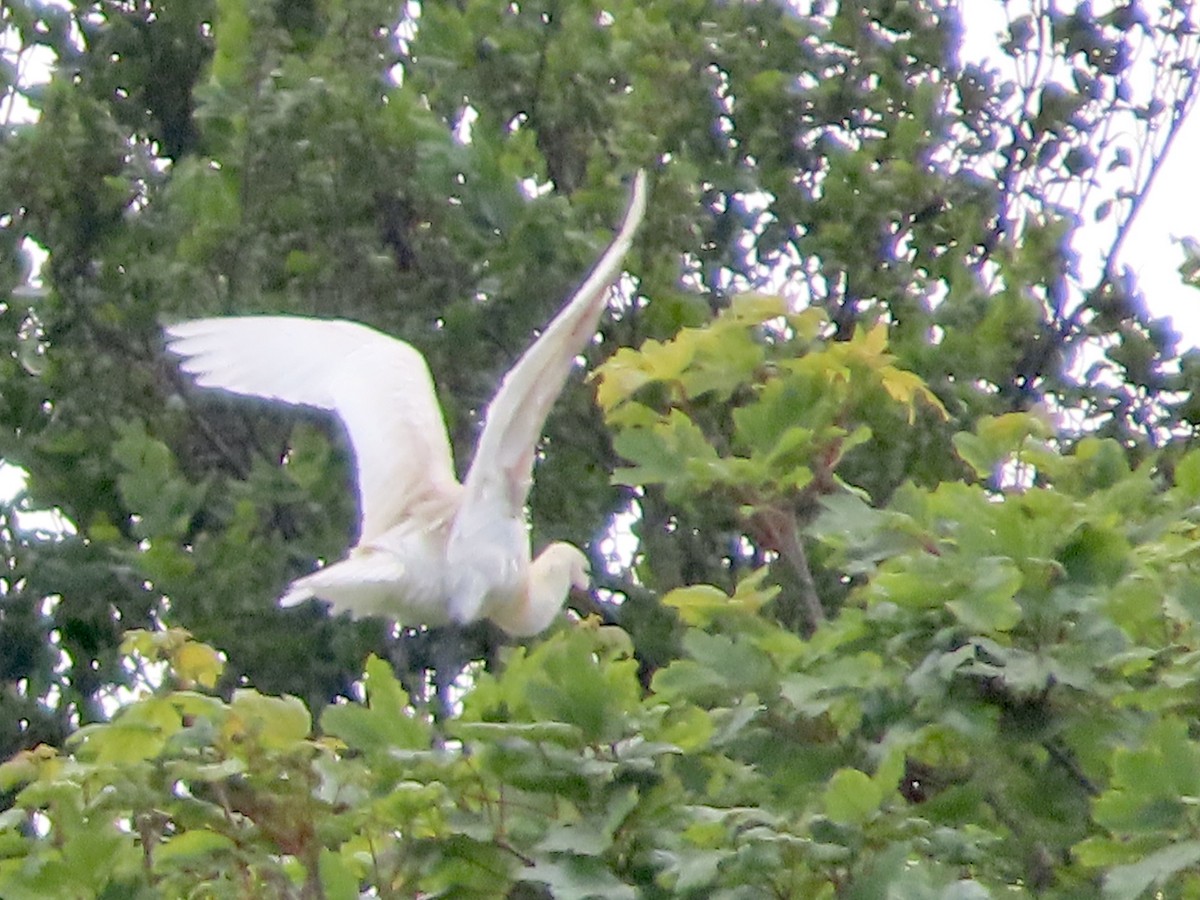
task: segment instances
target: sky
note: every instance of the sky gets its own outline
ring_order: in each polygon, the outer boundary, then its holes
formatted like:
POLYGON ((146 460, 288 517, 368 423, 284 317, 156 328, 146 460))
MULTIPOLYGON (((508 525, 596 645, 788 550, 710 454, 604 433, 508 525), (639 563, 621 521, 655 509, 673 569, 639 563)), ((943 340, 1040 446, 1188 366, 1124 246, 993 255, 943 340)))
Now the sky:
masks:
MULTIPOLYGON (((1184 257, 1178 238, 1200 236, 1200 111, 1194 107, 1181 129, 1126 240, 1117 263, 1133 269, 1152 315, 1171 317, 1182 337, 1181 346, 1200 346, 1200 290, 1183 284, 1178 268, 1184 257)), ((965 32, 961 58, 964 62, 987 60, 1003 71, 1008 61, 998 46, 1006 29, 1005 6, 1013 16, 1036 0, 1009 0, 1004 4, 974 0, 963 0, 965 32)), ((1080 248, 1086 256, 1089 250, 1095 258, 1111 240, 1112 230, 1085 220, 1080 248)), ((1101 0, 1094 5, 1098 12, 1112 5, 1101 0)), ((1147 60, 1142 60, 1142 72, 1148 77, 1147 60)))
POLYGON ((1171 315, 1187 344, 1200 346, 1200 290, 1183 284, 1178 269, 1184 254, 1175 239, 1187 236, 1200 238, 1200 137, 1200 111, 1193 110, 1180 132, 1172 151, 1134 225, 1121 256, 1121 262, 1130 266, 1137 275, 1149 307, 1157 316, 1171 315))

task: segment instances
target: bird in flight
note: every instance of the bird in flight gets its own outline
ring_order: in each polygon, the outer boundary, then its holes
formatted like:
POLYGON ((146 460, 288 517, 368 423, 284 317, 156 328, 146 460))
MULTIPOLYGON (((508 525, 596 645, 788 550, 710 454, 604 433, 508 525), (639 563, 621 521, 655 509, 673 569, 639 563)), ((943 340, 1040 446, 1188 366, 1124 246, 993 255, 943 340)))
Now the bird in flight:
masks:
POLYGON ((445 423, 426 361, 413 346, 357 322, 288 316, 221 317, 187 321, 165 328, 168 347, 199 386, 328 410, 337 414, 347 431, 355 459, 360 517, 358 540, 343 559, 293 581, 280 601, 285 607, 316 597, 357 616, 382 615, 407 626, 465 623, 486 617, 514 636, 534 635, 547 628, 561 609, 571 588, 585 590, 589 585, 587 558, 575 545, 556 541, 532 559, 525 509, 537 445, 546 420, 578 356, 595 334, 608 294, 646 208, 646 175, 637 173, 623 222, 612 242, 576 292, 503 379, 487 409, 485 423, 466 479, 457 481, 445 423))

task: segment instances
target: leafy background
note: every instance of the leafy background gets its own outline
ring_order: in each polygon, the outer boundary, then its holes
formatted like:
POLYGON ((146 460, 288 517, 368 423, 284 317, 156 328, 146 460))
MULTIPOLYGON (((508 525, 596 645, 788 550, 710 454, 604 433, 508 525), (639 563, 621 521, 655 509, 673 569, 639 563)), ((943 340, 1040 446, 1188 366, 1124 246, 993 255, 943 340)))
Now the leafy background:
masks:
MULTIPOLYGON (((776 897, 1193 896, 1197 891, 1197 507, 1200 460, 1191 450, 1200 358, 1149 313, 1119 254, 1131 221, 1194 98, 1199 37, 1191 2, 1004 6, 1003 70, 963 59, 961 5, 939 0, 723 4, 686 0, 514 4, 145 0, 64 5, 4 3, 6 122, 0 160, 0 456, 28 472, 27 491, 4 508, 0 634, 0 785, 8 792, 0 848, 2 896, 617 896, 776 897), (575 285, 608 238, 624 199, 622 178, 641 166, 653 170, 653 199, 619 296, 587 356, 596 376, 574 381, 550 420, 531 504, 534 545, 565 538, 586 547, 598 575, 593 618, 514 648, 481 627, 461 641, 274 605, 283 583, 344 551, 354 520, 344 437, 325 417, 194 391, 161 351, 160 324, 193 315, 280 312, 359 319, 414 343, 432 366, 462 466, 497 380, 575 285), (40 532, 20 525, 24 508, 59 509, 72 529, 40 532), (38 47, 58 61, 48 84, 20 77, 38 47), (1083 224, 1108 242, 1099 267, 1081 258, 1083 224), (50 254, 34 276, 26 238, 50 254), (18 98, 38 114, 25 125, 10 116, 18 98), (614 553, 614 522, 631 531, 614 553)), ((1200 262, 1185 246, 1184 278, 1195 284, 1200 262)))

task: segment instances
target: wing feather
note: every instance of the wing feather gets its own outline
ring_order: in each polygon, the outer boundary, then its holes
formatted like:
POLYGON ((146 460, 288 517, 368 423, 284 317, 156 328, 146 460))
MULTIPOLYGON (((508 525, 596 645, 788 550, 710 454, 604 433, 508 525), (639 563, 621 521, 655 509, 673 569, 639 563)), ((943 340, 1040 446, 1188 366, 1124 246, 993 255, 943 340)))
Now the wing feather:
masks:
POLYGON ((415 506, 439 494, 455 493, 458 489, 444 420, 426 362, 413 346, 356 322, 282 316, 247 316, 186 321, 166 328, 169 350, 182 357, 181 368, 194 376, 200 386, 335 411, 345 427, 355 455, 361 518, 359 543, 369 542, 408 517, 415 506))
POLYGON ((618 233, 578 290, 507 374, 487 410, 484 428, 464 484, 464 507, 500 498, 510 515, 520 517, 530 488, 534 456, 547 416, 566 383, 575 359, 593 337, 607 300, 607 291, 621 270, 621 265, 643 216, 646 203, 646 172, 639 171, 634 180, 630 200, 618 233))

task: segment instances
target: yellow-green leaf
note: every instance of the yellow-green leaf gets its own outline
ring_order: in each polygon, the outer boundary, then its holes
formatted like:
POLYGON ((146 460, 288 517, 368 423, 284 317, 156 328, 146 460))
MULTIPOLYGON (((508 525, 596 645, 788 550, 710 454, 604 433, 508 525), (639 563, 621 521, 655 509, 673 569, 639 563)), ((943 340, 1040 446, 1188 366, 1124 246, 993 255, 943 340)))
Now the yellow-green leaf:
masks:
POLYGON ((208 645, 193 641, 189 641, 180 647, 173 655, 172 661, 176 674, 184 684, 195 684, 210 689, 214 687, 223 671, 224 662, 220 653, 208 645))
POLYGON ((840 824, 849 825, 858 825, 864 823, 877 812, 883 798, 882 789, 866 774, 852 767, 838 770, 830 780, 824 795, 825 810, 830 819, 840 824))

